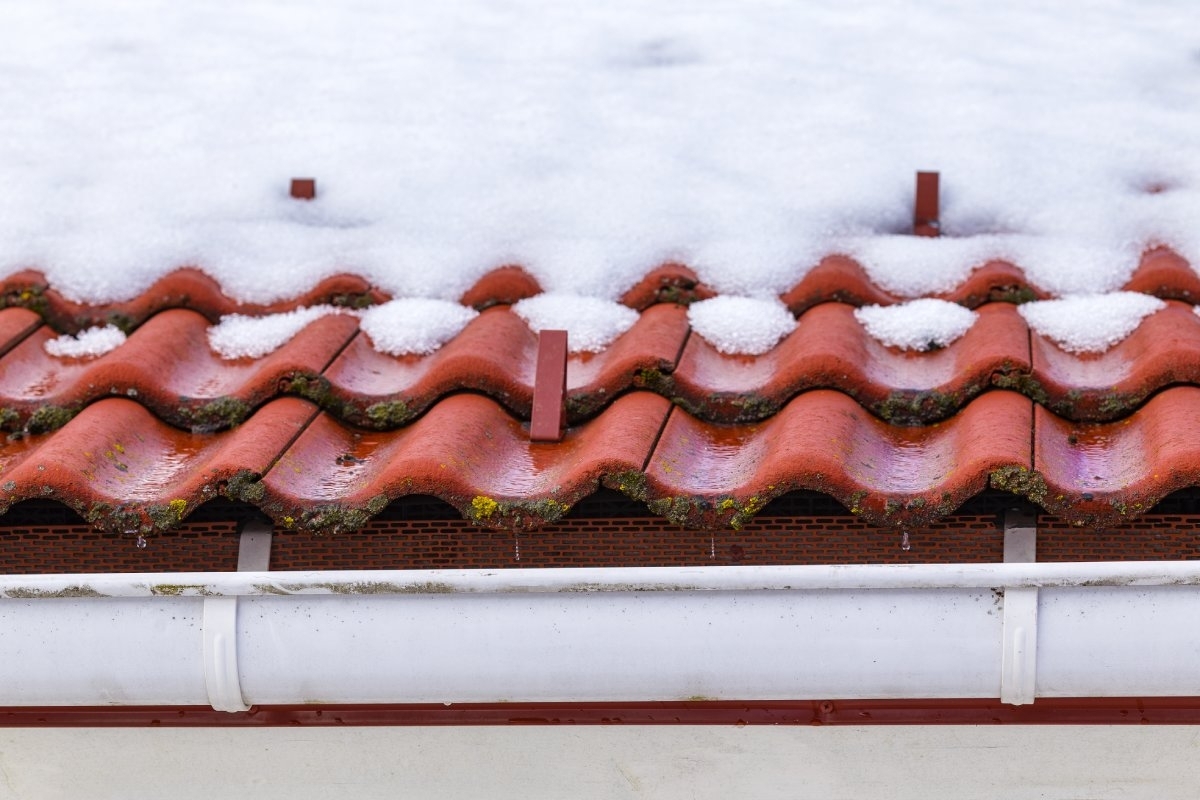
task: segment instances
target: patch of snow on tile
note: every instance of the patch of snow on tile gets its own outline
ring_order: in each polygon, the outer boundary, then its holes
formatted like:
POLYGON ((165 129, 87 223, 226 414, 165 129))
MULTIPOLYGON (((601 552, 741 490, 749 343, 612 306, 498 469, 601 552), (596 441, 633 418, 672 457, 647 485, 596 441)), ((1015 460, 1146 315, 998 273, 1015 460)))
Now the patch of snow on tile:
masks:
POLYGON ((854 316, 871 336, 887 346, 922 352, 948 346, 966 333, 978 318, 976 313, 955 303, 933 298, 923 298, 896 305, 887 306, 873 305, 855 309, 854 316))
POLYGON ((618 303, 593 297, 549 292, 522 300, 513 306, 513 311, 525 321, 532 330, 566 330, 568 334, 568 347, 572 353, 601 351, 635 324, 640 316, 636 311, 618 303))
POLYGON ((236 300, 262 303, 294 297, 335 272, 356 273, 392 296, 455 300, 485 272, 502 264, 524 264, 547 291, 614 299, 664 259, 681 260, 724 295, 784 292, 825 254, 851 251, 881 285, 907 299, 944 292, 985 258, 1013 259, 1035 284, 1056 295, 1119 289, 1146 245, 1163 242, 1200 265, 1200 102, 1196 78, 1200 4, 1165 0, 1112 0, 1069 15, 1053 3, 900 3, 872 0, 851 4, 696 1, 688 4, 612 0, 607 3, 451 0, 401 10, 381 0, 174 3, 61 1, 25 4, 0 24, 0 152, 0 275, 34 267, 69 299, 97 303, 128 299, 183 264, 204 269, 236 300), (914 171, 941 172, 941 238, 911 238, 914 171), (308 203, 287 197, 293 176, 315 176, 318 198, 308 203))
POLYGON ((688 311, 689 322, 694 330, 721 353, 736 355, 760 355, 770 350, 783 338, 795 329, 796 321, 785 305, 776 298, 763 298, 724 295, 691 304, 688 311))
POLYGON ((431 354, 459 333, 479 313, 473 309, 450 301, 423 298, 401 298, 360 311, 360 327, 368 336, 377 351, 394 356, 431 354))
POLYGON ((1117 292, 1106 294, 1082 295, 1018 305, 1018 311, 1035 332, 1053 341, 1064 351, 1079 354, 1103 352, 1128 337, 1139 325, 1144 318, 1164 308, 1166 303, 1150 295, 1133 292, 1117 292))
POLYGON ((273 352, 286 343, 313 321, 329 314, 347 313, 346 309, 325 305, 301 308, 288 312, 257 317, 238 314, 222 316, 220 323, 208 329, 208 340, 211 348, 225 359, 258 358, 273 352))
POLYGON ((73 358, 96 357, 104 354, 122 345, 126 340, 126 334, 112 324, 102 327, 92 327, 73 336, 63 335, 44 343, 44 348, 51 356, 73 358))

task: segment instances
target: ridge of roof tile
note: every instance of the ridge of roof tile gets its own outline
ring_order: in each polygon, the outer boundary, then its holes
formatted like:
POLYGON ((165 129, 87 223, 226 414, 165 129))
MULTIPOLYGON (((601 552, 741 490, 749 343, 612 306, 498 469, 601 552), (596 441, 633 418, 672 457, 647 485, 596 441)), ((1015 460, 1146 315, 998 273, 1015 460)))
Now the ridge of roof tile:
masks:
MULTIPOLYGON (((324 304, 356 308, 383 303, 394 297, 359 275, 348 272, 330 276, 299 295, 267 303, 241 302, 225 294, 219 283, 198 268, 184 266, 162 277, 133 299, 96 305, 68 299, 53 287, 42 272, 31 269, 12 273, 0 280, 0 308, 23 307, 35 311, 57 332, 74 334, 89 327, 113 324, 128 333, 162 310, 189 307, 215 323, 221 316, 234 313, 254 316, 286 312, 302 307, 324 304)), ((780 300, 797 316, 812 307, 830 301, 856 306, 897 304, 913 298, 899 296, 874 283, 863 265, 850 256, 833 253, 822 258, 794 286, 780 294, 780 300)), ((994 258, 975 267, 959 285, 931 296, 974 308, 990 302, 1023 302, 1052 296, 1029 280, 1019 265, 994 258)), ((1166 246, 1148 247, 1123 289, 1186 302, 1200 302, 1200 279, 1187 260, 1166 246)), ((721 292, 703 283, 697 272, 683 263, 667 262, 647 270, 642 279, 623 293, 620 302, 640 312, 658 303, 685 304, 718 296, 721 292)), ((543 292, 538 280, 521 266, 511 264, 490 269, 460 296, 459 303, 481 310, 497 305, 508 305, 543 292)))
POLYGON ((851 397, 881 419, 898 424, 924 424, 948 418, 999 379, 1030 373, 1028 326, 1011 305, 996 303, 979 308, 979 318, 963 337, 946 348, 924 352, 907 352, 883 345, 867 334, 855 317, 853 307, 840 303, 825 303, 805 310, 796 329, 770 352, 756 357, 723 355, 697 335, 689 338, 674 372, 664 380, 663 390, 696 416, 712 421, 733 423, 758 421, 772 416, 796 395, 815 389, 835 389, 851 397))
POLYGON ((1151 399, 1140 409, 1121 421, 1106 423, 1076 423, 1057 417, 1045 408, 1035 408, 1034 472, 1019 491, 1043 507, 1077 525, 1099 526, 1118 524, 1149 510, 1170 492, 1200 484, 1200 388, 1192 386, 1168 388, 1151 399))
MULTIPOLYGON (((366 335, 357 336, 324 373, 329 401, 322 404, 344 421, 371 429, 395 428, 412 421, 443 396, 467 389, 488 395, 518 417, 525 419, 531 414, 538 335, 508 307, 494 307, 484 311, 451 341, 430 356, 392 356, 376 352, 366 335)), ((681 306, 659 305, 644 310, 633 327, 602 352, 577 354, 568 357, 566 402, 569 422, 577 422, 593 415, 623 393, 644 381, 640 376, 672 371, 688 331, 686 312, 681 306)))
POLYGON ((380 433, 350 428, 327 414, 318 415, 263 478, 264 496, 258 505, 283 527, 335 532, 359 527, 395 499, 411 494, 435 495, 481 525, 502 528, 532 528, 558 519, 582 498, 597 491, 602 481, 609 485, 640 473, 671 406, 665 399, 643 391, 622 396, 590 422, 568 429, 558 444, 530 442, 527 424, 511 416, 496 401, 480 395, 460 394, 442 399, 430 411, 405 429, 380 433))
POLYGON ((184 267, 171 272, 131 299, 106 304, 90 304, 69 299, 52 287, 41 271, 28 270, 12 274, 0 281, 0 307, 24 307, 36 311, 56 332, 74 334, 89 327, 113 324, 128 334, 159 312, 171 309, 189 309, 216 323, 224 315, 236 313, 253 316, 287 312, 297 308, 324 304, 354 307, 380 303, 390 298, 376 290, 362 277, 346 273, 328 277, 296 297, 269 303, 240 302, 226 295, 217 281, 197 268, 184 267))
POLYGON ((0 401, 5 429, 38 431, 57 427, 90 403, 108 396, 131 397, 170 425, 187 430, 217 430, 242 422, 253 409, 279 395, 280 389, 316 379, 358 330, 355 318, 332 315, 315 320, 275 352, 258 359, 223 359, 210 348, 207 337, 209 323, 199 312, 171 309, 158 313, 134 331, 123 345, 101 356, 90 358, 67 358, 48 355, 44 344, 55 336, 48 326, 41 326, 1 358, 0 401))
POLYGON ((898 527, 919 526, 950 513, 968 499, 988 487, 993 472, 1032 469, 1030 446, 1033 422, 1032 401, 1012 392, 991 392, 972 401, 959 415, 937 425, 907 428, 889 425, 870 415, 846 395, 830 390, 815 390, 795 397, 775 416, 757 425, 717 426, 676 410, 671 415, 647 466, 645 498, 652 509, 688 527, 714 528, 739 525, 775 498, 795 490, 813 490, 829 495, 871 522, 898 527))
POLYGON ((1103 353, 1082 355, 1069 354, 1044 337, 1033 333, 1031 340, 1033 366, 1030 383, 1023 390, 1060 418, 1083 422, 1111 421, 1125 417, 1145 403, 1147 398, 1167 387, 1175 385, 1200 385, 1200 319, 1190 306, 1171 300, 1164 309, 1147 317, 1130 336, 1103 353))
POLYGON ((312 404, 296 398, 279 398, 262 407, 232 433, 208 434, 179 431, 155 418, 145 407, 129 399, 106 398, 88 406, 58 432, 6 441, 0 449, 0 510, 6 511, 15 502, 33 498, 56 499, 99 528, 113 532, 145 533, 172 528, 202 503, 219 496, 253 501, 258 476, 265 472, 318 412, 312 404))

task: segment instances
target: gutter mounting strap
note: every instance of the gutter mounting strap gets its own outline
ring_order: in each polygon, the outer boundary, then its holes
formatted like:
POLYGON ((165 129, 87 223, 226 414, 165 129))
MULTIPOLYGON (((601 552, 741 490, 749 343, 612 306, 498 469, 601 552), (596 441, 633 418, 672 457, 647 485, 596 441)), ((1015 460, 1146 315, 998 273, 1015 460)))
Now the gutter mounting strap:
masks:
MULTIPOLYGON (((237 643, 237 614, 238 598, 234 596, 204 597, 202 617, 203 657, 206 690, 210 705, 217 711, 236 712, 249 710, 250 706, 245 702, 240 684, 237 643)), ((264 572, 268 570, 272 530, 270 525, 259 521, 252 521, 245 525, 240 533, 238 571, 264 572)))
MULTIPOLYGON (((1038 587, 1005 587, 1003 605, 1002 658, 1000 701, 1015 706, 1034 702, 1036 689, 1037 651, 1038 587)), ((1005 513, 1004 528, 1004 562, 1036 562, 1036 517, 1017 510, 1010 510, 1005 513)))

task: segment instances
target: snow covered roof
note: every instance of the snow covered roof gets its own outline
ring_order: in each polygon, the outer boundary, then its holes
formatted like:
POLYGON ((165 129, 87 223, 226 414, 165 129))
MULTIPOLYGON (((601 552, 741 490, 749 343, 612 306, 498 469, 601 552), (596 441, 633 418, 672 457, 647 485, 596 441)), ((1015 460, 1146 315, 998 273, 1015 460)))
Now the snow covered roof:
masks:
POLYGON ((433 493, 483 525, 532 525, 558 516, 603 485, 626 493, 667 517, 699 527, 739 524, 772 498, 798 488, 823 492, 881 524, 914 525, 946 513, 987 486, 1016 492, 1078 522, 1108 521, 1200 479, 1192 451, 1158 445, 1163 418, 1189 425, 1198 375, 1200 164, 1196 10, 1177 4, 1116 3, 1068 17, 1032 3, 968 10, 869 3, 842 10, 769 5, 496 7, 466 0, 410 13, 380 5, 216 5, 154 14, 150 4, 84 12, 65 5, 12 12, 0 29, 0 104, 33 112, 0 115, 0 281, 0 420, 17 438, 3 448, 3 504, 51 495, 111 529, 172 524, 222 492, 258 505, 281 523, 322 527, 332 506, 361 522, 401 495, 433 493), (569 331, 567 438, 557 447, 528 442, 538 329, 569 331), (914 170, 941 170, 940 237, 912 236, 914 170), (1116 424, 1099 450, 1074 451, 1095 424, 1116 424), (288 181, 315 176, 314 199, 291 197, 288 181))

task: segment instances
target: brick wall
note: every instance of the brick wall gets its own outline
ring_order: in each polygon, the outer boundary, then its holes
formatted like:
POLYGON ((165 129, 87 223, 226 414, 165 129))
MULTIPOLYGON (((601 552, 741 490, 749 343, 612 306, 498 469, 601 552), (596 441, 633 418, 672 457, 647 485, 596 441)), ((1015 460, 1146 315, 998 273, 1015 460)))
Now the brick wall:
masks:
MULTIPOLYGON (((909 531, 910 550, 901 548, 901 533, 868 525, 825 496, 798 492, 772 503, 740 531, 707 532, 681 529, 614 492, 601 492, 582 502, 558 524, 517 534, 478 527, 435 498, 410 497, 393 504, 363 530, 355 533, 324 536, 277 530, 272 549, 273 570, 327 569, 672 566, 747 564, 980 563, 1001 561, 1003 510, 1016 504, 1011 496, 991 493, 978 496, 939 524, 909 531)), ((63 506, 41 501, 20 504, 0 519, 0 573, 71 572, 216 571, 236 569, 239 525, 257 511, 220 500, 200 508, 179 530, 149 537, 142 549, 131 536, 98 533, 63 506)), ((1200 558, 1200 492, 1175 494, 1125 529, 1078 529, 1044 513, 1039 520, 1039 561, 1183 559, 1200 558)))

